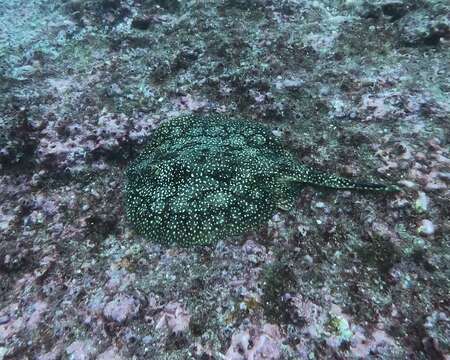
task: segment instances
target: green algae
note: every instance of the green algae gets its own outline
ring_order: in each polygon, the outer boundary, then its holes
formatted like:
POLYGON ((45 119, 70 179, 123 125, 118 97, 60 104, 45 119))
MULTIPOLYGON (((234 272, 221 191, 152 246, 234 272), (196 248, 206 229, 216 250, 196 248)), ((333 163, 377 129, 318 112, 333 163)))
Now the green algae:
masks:
POLYGON ((262 274, 262 292, 262 303, 265 316, 272 321, 276 322, 289 323, 292 321, 292 317, 291 308, 283 297, 287 293, 294 292, 297 282, 295 275, 293 271, 286 260, 282 259, 269 264, 264 267, 262 274))
POLYGON ((258 123, 219 115, 203 116, 183 116, 171 120, 160 127, 142 152, 126 171, 125 199, 127 216, 135 226, 138 232, 155 242, 185 246, 211 244, 228 236, 239 235, 248 230, 255 229, 269 219, 278 209, 291 207, 303 186, 309 185, 340 189, 390 191, 395 189, 385 185, 355 182, 334 175, 317 172, 299 163, 291 153, 285 150, 277 137, 273 135, 269 128, 258 123))

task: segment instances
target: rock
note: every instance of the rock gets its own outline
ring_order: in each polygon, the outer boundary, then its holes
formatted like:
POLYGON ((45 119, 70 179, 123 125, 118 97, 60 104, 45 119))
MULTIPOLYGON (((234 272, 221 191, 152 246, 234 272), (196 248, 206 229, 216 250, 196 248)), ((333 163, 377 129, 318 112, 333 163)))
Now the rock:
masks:
POLYGON ((93 341, 89 340, 77 340, 67 347, 66 352, 70 360, 87 360, 92 359, 97 351, 94 346, 93 341))
POLYGON ((438 177, 443 180, 446 181, 450 181, 450 172, 440 172, 439 174, 438 172, 438 177))
POLYGON ((0 244, 0 271, 11 272, 20 271, 18 270, 23 269, 29 259, 29 250, 25 248, 24 249, 22 244, 15 243, 12 241, 2 241, 0 244))
POLYGON ((14 69, 11 74, 11 78, 20 81, 26 80, 34 75, 37 70, 37 68, 31 65, 23 65, 25 66, 21 66, 14 69))
POLYGON ((0 325, 2 325, 8 323, 10 318, 9 315, 5 314, 1 315, 0 316, 0 325))
POLYGON ((133 28, 140 30, 147 30, 150 26, 152 23, 152 18, 150 17, 135 17, 132 22, 131 25, 133 28))
POLYGON ((64 351, 63 345, 61 341, 60 341, 49 351, 41 354, 37 356, 36 360, 56 360, 61 359, 63 351, 64 351))
POLYGON ((383 15, 387 16, 391 18, 391 20, 395 20, 399 19, 405 15, 409 10, 409 8, 407 4, 407 1, 399 0, 384 0, 381 5, 381 9, 383 13, 383 15))
POLYGON ((119 269, 113 268, 107 272, 108 276, 109 276, 109 280, 106 285, 106 288, 113 291, 125 291, 128 286, 135 280, 135 275, 128 272, 124 269, 119 269))
POLYGON ((305 255, 302 260, 302 264, 303 264, 308 267, 312 266, 314 262, 314 259, 309 255, 305 255))
POLYGON ((422 220, 421 224, 417 230, 419 234, 429 236, 434 234, 435 230, 435 226, 430 220, 424 219, 426 220, 422 220))
POLYGON ((8 353, 8 349, 5 347, 0 347, 0 360, 3 360, 7 353, 8 353))
POLYGON ((280 80, 275 83, 275 87, 278 89, 297 90, 301 89, 304 85, 305 82, 303 80, 299 79, 283 79, 285 80, 280 80))
POLYGON ((419 192, 419 195, 415 202, 415 205, 414 205, 417 212, 422 213, 427 211, 428 210, 429 202, 429 197, 423 192, 419 192))
POLYGON ((226 359, 238 360, 251 359, 268 359, 275 360, 281 358, 281 349, 283 338, 277 325, 269 324, 264 324, 262 328, 259 328, 255 326, 248 330, 243 330, 237 333, 232 336, 231 344, 225 355, 226 359))
POLYGON ((398 184, 403 186, 409 189, 412 189, 417 188, 417 184, 412 181, 406 180, 400 180, 398 183, 398 184))
POLYGON ((440 43, 441 38, 450 38, 450 17, 447 15, 441 15, 435 16, 422 10, 410 13, 400 20, 399 25, 399 35, 401 40, 408 45, 419 45, 423 44, 428 45, 436 45, 440 43))
POLYGON ((105 308, 103 312, 106 317, 119 323, 121 323, 135 316, 139 310, 140 306, 137 300, 127 295, 121 294, 117 296, 105 306, 105 308))
POLYGON ((431 179, 431 181, 427 183, 424 189, 426 190, 424 191, 432 191, 445 190, 448 188, 446 184, 443 182, 436 179, 431 179))
POLYGON ((40 301, 39 301, 35 303, 29 308, 33 311, 32 312, 27 322, 27 328, 30 329, 36 329, 41 321, 43 317, 45 312, 47 311, 48 305, 47 303, 40 301))
POLYGON ((394 209, 399 209, 407 207, 409 204, 408 200, 406 199, 396 199, 390 203, 390 206, 394 209))
POLYGON ((105 351, 99 355, 98 354, 97 360, 122 360, 123 358, 119 353, 118 349, 114 347, 110 347, 105 351))
POLYGON ((446 359, 450 349, 449 341, 448 340, 450 336, 450 320, 448 316, 443 312, 433 311, 431 315, 427 316, 424 326, 425 331, 428 336, 433 341, 429 341, 430 345, 446 359))
POLYGON ((377 18, 386 17, 393 21, 399 19, 405 15, 409 10, 408 2, 403 0, 374 0, 370 1, 363 1, 357 8, 357 12, 361 17, 368 18, 377 18))
POLYGON ((181 333, 187 331, 189 327, 190 317, 189 313, 183 308, 181 304, 177 303, 170 303, 165 306, 163 313, 156 326, 156 329, 168 329, 172 333, 181 333))

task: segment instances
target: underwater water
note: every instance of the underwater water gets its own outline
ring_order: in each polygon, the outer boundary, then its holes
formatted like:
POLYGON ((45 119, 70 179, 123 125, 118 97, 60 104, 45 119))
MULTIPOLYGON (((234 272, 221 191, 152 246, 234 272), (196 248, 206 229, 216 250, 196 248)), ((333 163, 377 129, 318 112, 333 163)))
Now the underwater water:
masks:
POLYGON ((207 1, 149 0, 0 0, 0 359, 253 359, 446 359, 450 357, 449 145, 450 109, 450 3, 442 0, 227 0, 207 1))

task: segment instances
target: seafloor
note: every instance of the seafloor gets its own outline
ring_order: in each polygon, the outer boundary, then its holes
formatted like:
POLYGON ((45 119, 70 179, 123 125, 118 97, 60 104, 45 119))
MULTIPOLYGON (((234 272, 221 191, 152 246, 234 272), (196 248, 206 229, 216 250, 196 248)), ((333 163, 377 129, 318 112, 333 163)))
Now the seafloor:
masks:
POLYGON ((228 0, 214 1, 126 0, 1 0, 0 9, 0 359, 254 359, 450 359, 449 240, 450 6, 448 0, 228 0), (246 118, 269 125, 304 164, 352 178, 399 184, 403 190, 396 194, 369 194, 305 188, 292 210, 281 210, 262 228, 238 238, 224 239, 214 246, 187 249, 157 245, 137 235, 124 216, 122 194, 125 168, 160 123, 181 114, 215 112, 246 118))

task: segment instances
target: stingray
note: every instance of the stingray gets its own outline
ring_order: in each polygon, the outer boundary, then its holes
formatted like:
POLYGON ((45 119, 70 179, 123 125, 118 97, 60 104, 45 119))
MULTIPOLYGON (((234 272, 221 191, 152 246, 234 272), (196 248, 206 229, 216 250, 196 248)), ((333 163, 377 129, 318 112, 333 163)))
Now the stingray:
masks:
POLYGON ((192 115, 174 118, 159 127, 141 153, 126 169, 125 206, 127 216, 138 232, 150 240, 161 244, 187 246, 213 244, 224 238, 242 234, 249 230, 255 230, 270 219, 276 211, 292 207, 302 188, 308 185, 336 189, 371 191, 397 191, 395 186, 371 183, 357 182, 331 174, 316 171, 300 163, 282 144, 267 126, 248 120, 236 119, 221 115, 197 116, 192 115))

